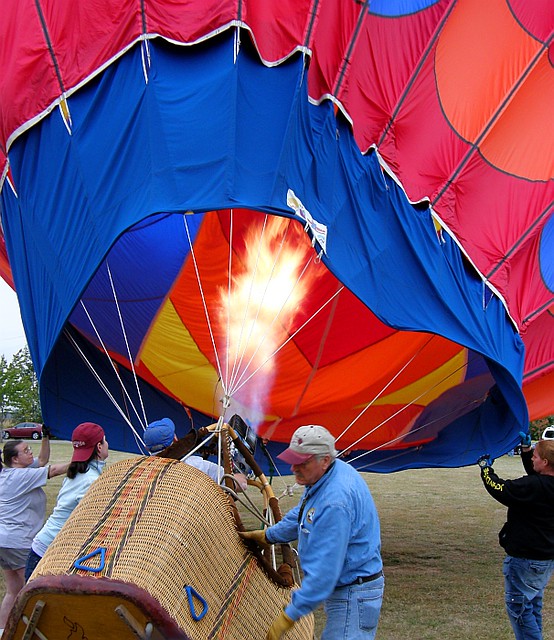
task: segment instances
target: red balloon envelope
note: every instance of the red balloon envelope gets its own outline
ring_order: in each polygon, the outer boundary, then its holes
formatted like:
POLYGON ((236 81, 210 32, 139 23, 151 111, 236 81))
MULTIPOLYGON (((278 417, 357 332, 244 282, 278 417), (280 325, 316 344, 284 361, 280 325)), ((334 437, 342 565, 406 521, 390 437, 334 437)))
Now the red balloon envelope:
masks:
POLYGON ((15 0, 5 3, 1 35, 0 136, 2 231, 0 275, 15 283, 31 352, 39 376, 44 417, 66 436, 78 421, 95 419, 110 430, 112 446, 136 452, 145 422, 168 414, 176 419, 180 433, 207 420, 239 412, 270 442, 285 443, 299 423, 322 423, 334 431, 338 446, 358 467, 375 470, 470 464, 482 453, 500 454, 513 447, 529 419, 552 414, 554 249, 554 131, 550 123, 554 92, 553 47, 554 11, 551 2, 495 1, 329 2, 150 2, 139 8, 122 1, 77 2, 15 0))

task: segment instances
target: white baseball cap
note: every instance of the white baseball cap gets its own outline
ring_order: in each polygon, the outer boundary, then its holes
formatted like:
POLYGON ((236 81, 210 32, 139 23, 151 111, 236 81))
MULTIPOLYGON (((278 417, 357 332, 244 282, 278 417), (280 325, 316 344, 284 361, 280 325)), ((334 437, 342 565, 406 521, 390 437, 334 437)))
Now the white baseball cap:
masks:
POLYGON ((324 426, 314 425, 306 425, 298 428, 294 433, 291 439, 289 447, 276 457, 289 464, 300 464, 306 461, 314 455, 326 455, 328 454, 334 457, 338 454, 335 448, 335 440, 331 433, 324 426))

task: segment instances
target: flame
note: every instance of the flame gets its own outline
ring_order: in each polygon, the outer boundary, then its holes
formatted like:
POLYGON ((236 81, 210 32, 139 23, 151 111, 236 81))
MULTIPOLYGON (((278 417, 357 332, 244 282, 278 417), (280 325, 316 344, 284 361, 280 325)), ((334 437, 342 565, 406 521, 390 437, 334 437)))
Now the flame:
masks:
POLYGON ((273 384, 276 372, 274 353, 285 342, 313 279, 306 267, 310 259, 310 245, 301 230, 288 219, 267 215, 265 224, 254 224, 249 228, 245 237, 245 249, 242 272, 233 274, 228 287, 220 287, 219 323, 227 342, 219 347, 223 354, 225 386, 232 396, 233 389, 241 388, 236 397, 248 411, 251 422, 259 422, 263 417, 263 398, 267 396, 273 384))

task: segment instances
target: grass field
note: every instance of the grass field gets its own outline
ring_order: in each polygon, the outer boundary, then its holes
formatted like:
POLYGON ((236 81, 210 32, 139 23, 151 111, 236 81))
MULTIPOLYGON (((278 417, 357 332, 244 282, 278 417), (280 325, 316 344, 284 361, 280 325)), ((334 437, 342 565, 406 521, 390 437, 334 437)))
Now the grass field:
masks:
MULTIPOLYGON (((382 549, 386 579, 384 603, 377 637, 381 640, 399 640, 412 637, 418 640, 477 640, 483 638, 498 640, 514 640, 504 609, 501 565, 504 554, 497 542, 497 533, 505 519, 505 508, 489 497, 482 486, 477 467, 459 469, 412 470, 387 475, 377 474, 364 474, 372 492, 380 514, 382 533, 382 549)), ((523 475, 520 458, 506 456, 495 463, 495 469, 502 477, 511 478, 523 475)), ((554 597, 547 589, 544 610, 544 638, 554 638, 554 597)), ((70 454, 70 443, 53 441, 51 462, 64 461, 70 454)), ((47 483, 48 512, 53 508, 61 480, 57 477, 47 483)), ((280 494, 290 478, 274 478, 273 485, 276 496, 280 494)), ((282 509, 286 511, 298 502, 299 490, 294 497, 282 499, 282 509)), ((324 625, 324 614, 320 610, 316 614, 316 638, 324 625)), ((111 451, 109 461, 113 463, 129 455, 111 451)), ((246 515, 244 521, 248 528, 250 521, 246 515)), ((3 595, 3 583, 0 583, 0 595, 3 595)), ((33 446, 38 453, 39 442, 33 446)))

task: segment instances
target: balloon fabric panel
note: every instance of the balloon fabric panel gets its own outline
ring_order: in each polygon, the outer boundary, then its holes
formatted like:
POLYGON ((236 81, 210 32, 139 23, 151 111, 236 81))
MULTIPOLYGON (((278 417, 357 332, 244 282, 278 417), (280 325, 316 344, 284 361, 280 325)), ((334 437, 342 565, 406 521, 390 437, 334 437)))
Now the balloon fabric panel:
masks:
MULTIPOLYGON (((538 1, 532 13, 523 2, 477 1, 344 4, 329 2, 240 3, 194 3, 147 3, 144 12, 112 0, 69 11, 65 2, 7 4, 4 70, 0 104, 1 145, 10 157, 9 174, 5 161, 1 199, 3 231, 47 414, 69 428, 81 411, 98 411, 99 419, 114 412, 94 394, 94 407, 65 372, 78 367, 66 342, 71 334, 93 361, 103 361, 99 337, 121 369, 135 367, 150 402, 166 394, 168 414, 182 416, 181 403, 217 417, 221 393, 233 387, 237 409, 253 408, 261 432, 284 444, 300 420, 330 424, 346 448, 372 450, 364 463, 379 471, 415 466, 471 463, 482 446, 505 452, 527 420, 520 388, 523 372, 538 389, 540 373, 553 366, 538 319, 552 303, 552 144, 543 122, 552 92, 552 6, 538 1), (234 379, 226 327, 245 313, 245 304, 233 300, 232 313, 221 312, 226 294, 251 268, 256 236, 266 214, 302 218, 288 203, 291 190, 310 215, 292 243, 302 265, 313 260, 287 318, 278 318, 268 333, 276 339, 277 366, 255 365, 267 378, 252 395, 245 372, 234 379), (501 298, 522 334, 528 354, 524 367, 522 343, 504 313, 501 298), (481 29, 488 35, 467 52, 467 35, 481 29), (402 460, 392 461, 383 452, 402 449, 402 460), (415 373, 400 370, 413 355, 415 373), (205 304, 213 325, 213 341, 207 329, 205 304), (311 56, 306 66, 294 50, 311 56), (14 59, 25 74, 12 74, 14 59), (188 237, 199 260, 195 267, 188 237)), ((126 448, 135 446, 109 417, 126 448)), ((549 406, 535 398, 533 415, 549 406)))

